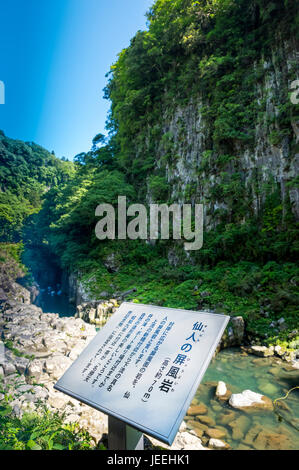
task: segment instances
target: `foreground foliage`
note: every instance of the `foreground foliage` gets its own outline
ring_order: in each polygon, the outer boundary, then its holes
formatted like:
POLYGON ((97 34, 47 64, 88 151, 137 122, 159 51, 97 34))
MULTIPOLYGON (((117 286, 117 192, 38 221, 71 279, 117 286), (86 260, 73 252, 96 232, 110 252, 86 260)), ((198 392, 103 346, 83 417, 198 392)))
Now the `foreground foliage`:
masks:
POLYGON ((12 396, 8 387, 0 381, 0 394, 1 398, 0 405, 0 450, 87 450, 95 448, 95 444, 88 432, 80 428, 78 423, 65 424, 65 414, 57 412, 51 412, 41 402, 37 407, 35 412, 24 412, 20 418, 16 416, 11 406, 12 396))

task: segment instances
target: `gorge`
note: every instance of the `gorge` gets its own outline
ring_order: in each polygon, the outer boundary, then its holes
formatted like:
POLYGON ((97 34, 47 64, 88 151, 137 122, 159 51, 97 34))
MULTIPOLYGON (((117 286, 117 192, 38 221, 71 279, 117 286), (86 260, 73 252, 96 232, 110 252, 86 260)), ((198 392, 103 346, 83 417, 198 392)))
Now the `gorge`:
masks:
MULTIPOLYGON (((51 384, 60 370, 59 361, 66 367, 88 340, 105 322, 122 301, 223 313, 231 315, 231 322, 224 336, 221 348, 209 370, 185 420, 176 444, 181 449, 189 446, 242 449, 298 447, 298 388, 279 404, 283 420, 278 423, 273 413, 273 401, 298 383, 299 331, 298 286, 298 228, 299 206, 298 177, 298 61, 298 12, 292 0, 223 0, 196 2, 192 0, 156 0, 147 15, 149 29, 136 33, 129 46, 120 53, 109 74, 105 94, 112 104, 107 123, 108 138, 99 133, 93 140, 91 150, 76 156, 73 161, 62 160, 35 143, 11 139, 0 130, 0 328, 7 354, 13 364, 2 371, 8 386, 21 373, 23 386, 31 386, 32 367, 49 386, 45 394, 37 390, 33 393, 71 412, 72 419, 78 418, 83 428, 87 426, 98 443, 105 431, 106 423, 75 403, 63 403, 61 397, 52 396, 51 384), (96 207, 100 204, 116 207, 120 196, 129 203, 142 205, 148 210, 152 204, 204 205, 203 245, 200 250, 185 251, 183 239, 137 239, 99 240, 96 236, 96 207), (244 410, 234 409, 229 402, 231 395, 243 394, 247 390, 268 398, 269 409, 248 415, 244 410), (226 386, 224 395, 215 395, 220 382, 226 386), (30 324, 37 340, 30 344, 30 324), (100 430, 95 431, 97 418, 101 422, 100 430), (57 342, 57 348, 51 343, 51 333, 57 342), (83 421, 85 411, 90 422, 83 421), (49 361, 40 355, 49 354, 49 361)), ((114 221, 125 229, 118 214, 114 221)))

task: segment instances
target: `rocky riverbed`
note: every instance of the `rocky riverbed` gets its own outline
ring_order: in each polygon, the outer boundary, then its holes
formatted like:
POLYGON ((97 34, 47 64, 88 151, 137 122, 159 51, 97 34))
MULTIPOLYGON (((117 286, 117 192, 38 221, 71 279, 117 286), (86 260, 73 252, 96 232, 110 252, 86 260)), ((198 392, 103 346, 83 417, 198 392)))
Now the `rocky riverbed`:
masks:
MULTIPOLYGON (((231 353, 227 350, 221 351, 209 368, 176 437, 171 449, 263 449, 289 449, 298 448, 299 443, 294 434, 299 432, 284 424, 277 425, 277 418, 273 411, 273 400, 299 381, 298 362, 287 356, 282 349, 254 346, 243 350, 238 349, 231 353), (251 369, 260 372, 255 380, 248 380, 248 374, 251 369)), ((30 294, 22 287, 18 290, 16 284, 12 295, 3 300, 0 310, 0 372, 6 391, 10 392, 14 413, 18 416, 29 410, 35 410, 42 402, 49 410, 63 412, 66 416, 66 422, 78 422, 81 427, 88 430, 96 442, 104 439, 107 432, 107 416, 55 390, 53 386, 96 334, 96 327, 101 327, 114 312, 120 299, 79 305, 76 317, 61 317, 57 314, 45 313, 38 307, 30 303, 30 294)), ((221 348, 241 343, 244 332, 244 324, 238 317, 232 321, 223 338, 221 348)), ((298 397, 292 397, 291 405, 280 402, 280 410, 287 414, 287 418, 295 428, 298 424, 294 415, 298 409, 298 397)), ((167 447, 151 438, 152 445, 167 447)), ((2 393, 0 400, 5 399, 2 393)))
MULTIPOLYGON (((96 442, 104 439, 108 429, 108 421, 106 415, 87 406, 55 390, 53 386, 96 334, 96 326, 86 323, 82 319, 68 317, 60 318, 58 314, 45 313, 38 307, 29 303, 29 298, 25 298, 25 303, 12 300, 7 300, 2 304, 0 312, 0 332, 2 340, 0 344, 0 374, 7 394, 11 396, 11 405, 16 415, 21 416, 26 411, 33 411, 39 408, 41 402, 46 405, 49 410, 62 412, 66 413, 66 422, 78 422, 81 427, 89 431, 96 442)), ((194 430, 187 430, 184 422, 171 449, 203 449, 201 441, 194 430)), ((3 393, 0 397, 0 403, 5 397, 3 393)))
POLYGON ((297 361, 291 362, 283 361, 279 356, 257 357, 239 349, 227 349, 220 352, 210 365, 196 394, 185 420, 188 429, 193 429, 202 440, 202 444, 221 449, 256 450, 290 450, 299 448, 299 390, 295 389, 285 400, 275 400, 286 395, 289 390, 299 384, 299 365, 297 361))

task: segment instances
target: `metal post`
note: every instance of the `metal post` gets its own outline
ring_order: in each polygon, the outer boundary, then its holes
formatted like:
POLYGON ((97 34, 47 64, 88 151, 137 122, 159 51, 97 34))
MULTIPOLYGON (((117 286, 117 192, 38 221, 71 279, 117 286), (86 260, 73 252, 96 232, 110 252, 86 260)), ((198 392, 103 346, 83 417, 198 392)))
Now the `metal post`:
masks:
POLYGON ((108 416, 108 450, 144 450, 144 438, 143 434, 139 431, 126 424, 126 423, 111 416, 108 416))

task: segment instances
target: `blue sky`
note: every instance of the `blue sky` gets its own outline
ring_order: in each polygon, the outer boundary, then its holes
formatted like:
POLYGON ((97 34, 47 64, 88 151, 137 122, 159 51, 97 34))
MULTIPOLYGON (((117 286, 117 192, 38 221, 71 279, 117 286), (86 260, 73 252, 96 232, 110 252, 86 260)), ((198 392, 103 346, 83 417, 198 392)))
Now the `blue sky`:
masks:
POLYGON ((105 133, 105 123, 110 104, 103 97, 103 89, 107 82, 106 74, 122 49, 128 46, 135 33, 146 28, 145 14, 154 1, 152 0, 0 0, 0 80, 5 83, 5 105, 0 105, 0 127, 7 136, 40 144, 60 157, 65 156, 71 159, 77 154, 90 149, 92 138, 99 132, 105 133))

